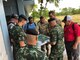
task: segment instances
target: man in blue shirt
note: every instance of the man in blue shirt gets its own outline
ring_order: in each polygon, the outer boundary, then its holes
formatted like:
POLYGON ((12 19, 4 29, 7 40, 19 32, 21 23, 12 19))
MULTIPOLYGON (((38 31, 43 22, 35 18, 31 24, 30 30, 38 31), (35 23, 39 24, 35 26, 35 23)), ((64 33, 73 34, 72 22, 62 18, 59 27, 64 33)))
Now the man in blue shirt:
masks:
POLYGON ((36 29, 36 25, 33 19, 33 17, 30 17, 28 18, 29 22, 23 27, 24 31, 25 31, 29 29, 36 29))

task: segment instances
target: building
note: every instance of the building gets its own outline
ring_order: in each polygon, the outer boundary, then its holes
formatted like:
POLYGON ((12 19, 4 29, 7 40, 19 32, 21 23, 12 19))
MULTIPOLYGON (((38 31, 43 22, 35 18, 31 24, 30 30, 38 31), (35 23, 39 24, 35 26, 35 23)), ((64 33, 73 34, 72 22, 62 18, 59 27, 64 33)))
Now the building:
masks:
POLYGON ((17 15, 23 14, 27 16, 29 16, 29 14, 31 11, 33 7, 34 1, 35 0, 0 0, 0 60, 13 60, 13 58, 10 45, 9 40, 9 38, 7 26, 7 22, 10 15, 14 13, 19 14, 17 15))
MULTIPOLYGON (((17 15, 23 14, 27 16, 29 16, 29 14, 32 10, 34 2, 35 4, 34 0, 0 0, 0 60, 13 60, 13 58, 10 45, 9 41, 9 37, 8 33, 7 24, 8 19, 11 14, 14 13, 19 14, 17 15)), ((37 1, 38 0, 36 0, 36 1, 37 1)), ((64 54, 64 56, 65 56, 65 55, 64 54)), ((65 59, 65 58, 64 57, 64 59, 65 59)))

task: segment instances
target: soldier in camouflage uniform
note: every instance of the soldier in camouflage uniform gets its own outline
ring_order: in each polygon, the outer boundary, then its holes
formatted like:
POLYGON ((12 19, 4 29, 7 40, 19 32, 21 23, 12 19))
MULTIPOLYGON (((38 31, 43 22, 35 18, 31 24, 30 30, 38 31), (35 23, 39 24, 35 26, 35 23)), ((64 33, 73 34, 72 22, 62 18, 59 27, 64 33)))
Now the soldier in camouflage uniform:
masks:
POLYGON ((26 50, 27 52, 27 46, 26 48, 27 44, 26 39, 25 40, 26 34, 26 32, 25 34, 22 28, 22 27, 26 22, 26 17, 24 15, 20 15, 19 17, 19 21, 17 25, 13 27, 10 31, 10 33, 13 37, 15 44, 14 43, 15 56, 16 59, 14 60, 26 60, 25 55, 26 50))
MULTIPOLYGON (((48 22, 46 21, 44 16, 42 16, 41 15, 40 20, 37 25, 38 25, 38 29, 40 34, 47 35, 47 32, 48 22)), ((47 52, 47 55, 49 55, 49 50, 48 45, 42 45, 41 48, 42 51, 47 52)))
MULTIPOLYGON (((16 14, 12 14, 10 21, 8 23, 8 31, 11 32, 10 31, 18 22, 18 15, 16 14)), ((13 38, 12 37, 10 33, 9 33, 10 41, 13 46, 14 43, 13 38)))
POLYGON ((41 20, 37 23, 38 27, 37 27, 39 31, 40 34, 42 34, 46 35, 47 30, 47 26, 48 24, 46 20, 45 22, 45 17, 41 16, 40 19, 41 20))
POLYGON ((63 52, 64 48, 63 35, 63 31, 61 27, 62 26, 60 26, 56 23, 55 19, 52 19, 52 18, 48 20, 50 27, 49 31, 50 41, 48 44, 51 44, 51 53, 49 59, 50 60, 63 60, 63 52))
POLYGON ((55 11, 50 11, 49 13, 49 17, 55 19, 57 23, 57 24, 61 26, 61 21, 58 19, 56 17, 55 11))
POLYGON ((29 29, 28 31, 27 29, 27 39, 28 49, 26 53, 26 56, 27 60, 48 60, 48 59, 45 53, 38 49, 36 46, 37 41, 38 37, 37 38, 38 32, 37 31, 33 29, 29 29))
POLYGON ((16 14, 12 14, 10 21, 8 23, 8 28, 10 29, 14 28, 12 27, 15 26, 18 22, 18 15, 16 14))
POLYGON ((15 55, 14 44, 15 44, 12 36, 10 33, 10 32, 14 26, 18 23, 18 15, 16 14, 12 14, 10 21, 8 23, 8 27, 9 35, 11 46, 13 46, 13 54, 14 60, 15 60, 15 55))

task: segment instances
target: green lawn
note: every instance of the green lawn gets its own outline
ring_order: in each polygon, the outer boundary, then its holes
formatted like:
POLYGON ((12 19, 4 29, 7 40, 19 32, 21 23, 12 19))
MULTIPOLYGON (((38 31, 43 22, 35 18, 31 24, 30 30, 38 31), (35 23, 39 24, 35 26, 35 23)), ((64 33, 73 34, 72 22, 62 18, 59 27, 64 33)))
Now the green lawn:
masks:
MULTIPOLYGON (((75 14, 77 15, 71 15, 74 22, 76 22, 80 23, 80 14, 75 14)), ((58 19, 63 20, 64 16, 56 16, 58 19)), ((34 21, 37 22, 39 21, 39 18, 35 18, 34 21)), ((49 18, 45 19, 48 20, 48 19, 49 18)))
MULTIPOLYGON (((80 23, 80 14, 75 14, 77 15, 71 15, 74 22, 76 22, 80 23)), ((58 19, 63 20, 64 16, 57 16, 58 19)))

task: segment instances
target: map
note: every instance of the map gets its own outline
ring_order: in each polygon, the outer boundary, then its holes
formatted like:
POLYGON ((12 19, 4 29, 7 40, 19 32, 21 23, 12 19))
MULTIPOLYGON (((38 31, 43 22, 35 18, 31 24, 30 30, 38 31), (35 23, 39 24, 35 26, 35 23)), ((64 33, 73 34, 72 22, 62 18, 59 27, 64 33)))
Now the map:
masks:
POLYGON ((38 37, 37 47, 38 45, 39 47, 45 44, 50 41, 50 37, 42 34, 39 34, 38 37))

